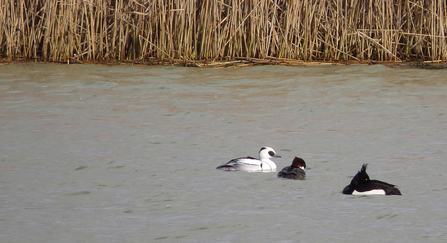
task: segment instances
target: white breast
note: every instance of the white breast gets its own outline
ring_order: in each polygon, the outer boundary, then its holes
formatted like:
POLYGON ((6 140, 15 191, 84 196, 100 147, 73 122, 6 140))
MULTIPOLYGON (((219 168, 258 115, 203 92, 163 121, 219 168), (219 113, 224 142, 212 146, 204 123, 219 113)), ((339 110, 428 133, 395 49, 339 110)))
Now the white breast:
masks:
POLYGON ((382 189, 374 189, 374 190, 362 192, 359 192, 355 190, 353 191, 352 195, 386 195, 385 191, 382 189))

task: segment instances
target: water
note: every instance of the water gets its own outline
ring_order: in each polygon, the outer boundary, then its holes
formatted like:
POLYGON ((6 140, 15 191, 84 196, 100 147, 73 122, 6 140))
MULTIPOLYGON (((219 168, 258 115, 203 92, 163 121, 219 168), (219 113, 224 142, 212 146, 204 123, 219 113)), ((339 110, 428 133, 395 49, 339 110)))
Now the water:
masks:
POLYGON ((0 65, 0 236, 3 242, 314 242, 445 242, 447 238, 447 192, 445 167, 447 135, 447 71, 398 68, 375 65, 297 67, 263 66, 248 68, 207 69, 168 67, 30 64, 0 65), (250 155, 255 157, 262 146, 271 146, 283 157, 275 160, 279 168, 289 165, 295 155, 304 158, 309 168, 305 182, 276 179, 276 173, 221 172, 214 168, 233 158, 250 155), (364 163, 369 163, 368 172, 370 177, 398 185, 404 196, 377 196, 357 197, 340 194, 342 190, 364 163))

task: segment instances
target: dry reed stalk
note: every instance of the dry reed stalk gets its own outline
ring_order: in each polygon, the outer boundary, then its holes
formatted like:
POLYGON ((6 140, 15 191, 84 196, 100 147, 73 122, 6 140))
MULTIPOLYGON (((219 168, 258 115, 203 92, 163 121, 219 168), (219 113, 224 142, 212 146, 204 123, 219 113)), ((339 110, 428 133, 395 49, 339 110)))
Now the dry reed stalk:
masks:
POLYGON ((0 56, 8 58, 41 58, 52 61, 68 61, 75 53, 83 60, 166 60, 170 62, 182 61, 231 59, 235 57, 266 58, 273 57, 310 61, 317 60, 376 60, 380 61, 417 59, 424 60, 445 60, 447 56, 447 8, 445 0, 383 0, 379 1, 369 0, 362 1, 350 0, 148 0, 85 1, 77 0, 44 1, 37 0, 0 0, 0 56))

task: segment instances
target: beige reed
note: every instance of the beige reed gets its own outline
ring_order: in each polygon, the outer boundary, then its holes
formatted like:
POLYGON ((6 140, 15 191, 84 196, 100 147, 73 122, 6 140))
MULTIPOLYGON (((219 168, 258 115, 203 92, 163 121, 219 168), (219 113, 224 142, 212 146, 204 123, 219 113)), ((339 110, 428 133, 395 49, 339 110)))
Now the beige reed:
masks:
POLYGON ((231 60, 236 57, 257 58, 283 58, 307 61, 364 60, 389 61, 418 60, 445 60, 447 56, 447 9, 445 0, 230 0, 63 0, 55 1, 33 0, 0 0, 0 57, 7 59, 23 58, 27 59, 36 58, 51 61, 66 61, 74 56, 82 60, 98 61, 115 60, 157 60, 162 61, 231 60))

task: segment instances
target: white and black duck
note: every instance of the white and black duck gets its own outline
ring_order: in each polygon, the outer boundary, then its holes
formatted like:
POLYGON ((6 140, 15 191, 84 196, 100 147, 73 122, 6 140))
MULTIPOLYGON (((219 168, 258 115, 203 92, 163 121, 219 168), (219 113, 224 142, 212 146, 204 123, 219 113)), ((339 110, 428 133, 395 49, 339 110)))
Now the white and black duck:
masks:
POLYGON ((382 181, 376 180, 370 180, 369 176, 366 172, 367 164, 364 164, 359 172, 355 176, 352 180, 350 184, 343 189, 343 194, 362 195, 402 195, 400 191, 396 186, 382 181))
POLYGON ((227 171, 238 171, 259 172, 265 172, 276 171, 277 165, 270 158, 274 157, 275 158, 279 158, 282 156, 277 155, 274 149, 270 147, 262 147, 259 152, 259 159, 252 157, 244 157, 233 159, 223 165, 217 167, 216 169, 227 171))

